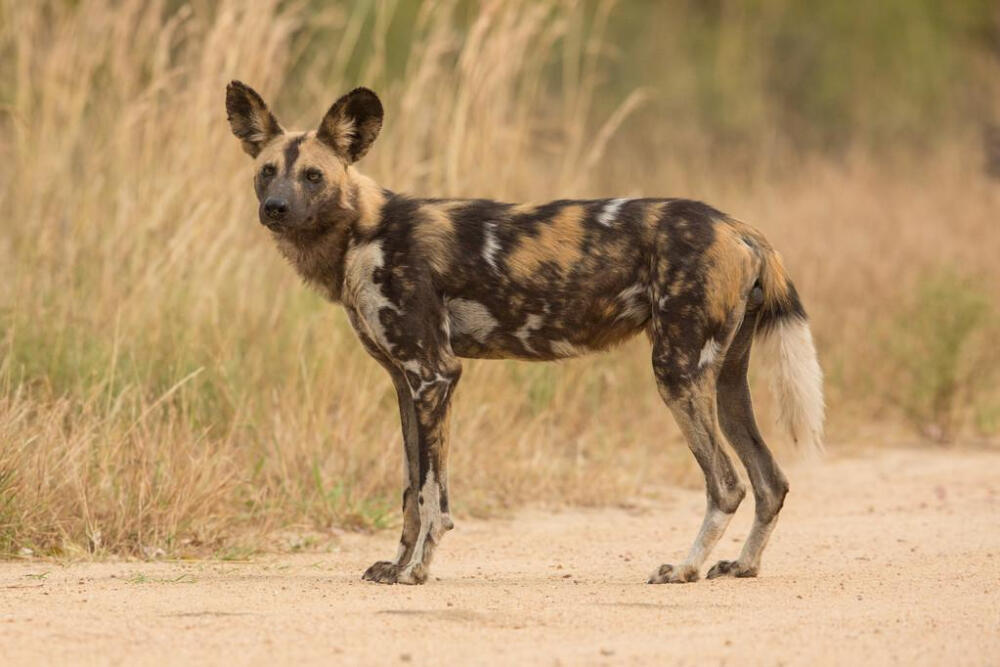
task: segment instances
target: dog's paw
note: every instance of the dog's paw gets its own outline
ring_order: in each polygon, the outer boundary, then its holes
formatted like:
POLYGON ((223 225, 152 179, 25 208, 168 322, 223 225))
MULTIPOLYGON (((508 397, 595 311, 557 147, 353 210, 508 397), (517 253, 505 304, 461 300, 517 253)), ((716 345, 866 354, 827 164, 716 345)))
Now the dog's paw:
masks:
POLYGON ((664 564, 659 567, 648 579, 647 583, 652 584, 675 583, 688 583, 697 581, 699 577, 698 569, 690 565, 680 565, 676 566, 669 564, 664 564))
POLYGON ((399 580, 399 566, 395 563, 387 561, 380 561, 375 563, 366 570, 362 577, 363 580, 386 584, 396 584, 399 580))
POLYGON ((745 566, 738 561, 719 560, 707 573, 707 578, 712 579, 724 577, 732 577, 741 578, 756 577, 758 573, 757 569, 745 566))
POLYGON ((428 570, 423 564, 417 563, 400 571, 398 577, 398 583, 402 584, 417 585, 424 584, 428 578, 428 570))

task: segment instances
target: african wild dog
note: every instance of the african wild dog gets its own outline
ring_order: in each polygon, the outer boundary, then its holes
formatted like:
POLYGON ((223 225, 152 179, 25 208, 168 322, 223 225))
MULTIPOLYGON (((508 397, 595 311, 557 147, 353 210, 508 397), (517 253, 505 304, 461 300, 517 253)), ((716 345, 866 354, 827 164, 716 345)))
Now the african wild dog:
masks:
POLYGON ((674 415, 705 475, 708 507, 700 532, 683 563, 658 567, 649 583, 696 581, 701 567, 746 493, 723 446, 723 432, 747 470, 756 500, 756 519, 739 558, 713 565, 707 576, 756 576, 762 553, 788 489, 788 483, 757 430, 746 375, 754 335, 769 343, 784 420, 794 436, 819 447, 823 416, 821 374, 804 310, 777 254, 757 230, 702 203, 681 199, 561 200, 539 205, 517 205, 486 200, 419 199, 390 192, 351 166, 367 152, 382 126, 383 108, 375 93, 361 87, 336 100, 314 132, 286 133, 258 94, 239 81, 227 87, 226 105, 231 129, 256 162, 255 186, 260 220, 300 275, 332 301, 342 303, 363 346, 390 374, 398 396, 408 480, 403 496, 403 529, 395 560, 375 562, 363 577, 379 583, 425 583, 434 549, 453 524, 449 512, 447 465, 449 404, 461 373, 460 357, 556 360, 607 348, 643 330, 651 340, 653 367, 660 394, 674 415))

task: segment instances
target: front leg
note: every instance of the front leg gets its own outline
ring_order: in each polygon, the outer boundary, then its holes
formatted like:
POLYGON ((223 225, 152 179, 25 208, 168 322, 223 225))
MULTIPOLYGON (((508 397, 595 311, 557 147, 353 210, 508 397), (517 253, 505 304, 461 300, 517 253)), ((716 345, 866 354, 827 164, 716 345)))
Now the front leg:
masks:
POLYGON ((444 532, 452 527, 448 511, 447 477, 448 423, 450 400, 461 373, 461 366, 450 347, 449 322, 446 310, 423 263, 410 261, 397 246, 389 253, 383 251, 381 240, 358 247, 347 261, 345 290, 348 315, 366 348, 392 374, 399 400, 406 455, 406 489, 404 493, 403 527, 399 550, 395 560, 376 563, 364 575, 365 579, 385 583, 422 583, 426 581, 433 553, 444 532))
POLYGON ((429 362, 410 361, 404 364, 407 384, 410 390, 416 418, 417 444, 417 485, 411 484, 408 495, 415 498, 419 525, 412 551, 400 559, 399 583, 423 584, 429 575, 429 569, 434 551, 446 531, 453 527, 449 512, 447 482, 448 431, 451 399, 461 374, 461 366, 457 359, 449 355, 429 362))
POLYGON ((364 579, 381 583, 419 584, 426 582, 434 550, 445 532, 453 527, 449 511, 447 478, 448 426, 451 398, 461 373, 461 367, 457 359, 448 354, 429 359, 400 362, 401 371, 392 372, 399 402, 406 457, 407 484, 403 497, 403 528, 398 552, 394 561, 378 561, 365 572, 364 579))
POLYGON ((416 500, 419 487, 419 437, 415 407, 404 373, 391 364, 387 358, 381 355, 371 346, 366 345, 371 353, 378 359, 391 375, 397 395, 402 430, 404 450, 404 486, 402 506, 403 526, 397 553, 393 561, 378 561, 368 568, 363 575, 364 580, 389 584, 397 583, 401 562, 406 562, 411 558, 420 528, 419 510, 416 500))

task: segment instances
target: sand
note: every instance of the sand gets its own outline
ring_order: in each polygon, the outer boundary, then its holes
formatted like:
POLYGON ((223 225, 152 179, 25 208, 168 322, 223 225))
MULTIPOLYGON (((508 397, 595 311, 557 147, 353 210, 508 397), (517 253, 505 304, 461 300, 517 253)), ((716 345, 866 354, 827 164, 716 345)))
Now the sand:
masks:
MULTIPOLYGON (((757 579, 704 581, 682 585, 645 585, 646 576, 660 563, 680 560, 700 522, 704 498, 699 491, 668 490, 662 500, 639 507, 594 510, 524 511, 509 519, 459 521, 438 552, 430 583, 422 587, 380 586, 359 580, 364 567, 395 552, 396 532, 344 536, 330 552, 256 557, 249 562, 92 562, 66 564, 40 560, 0 563, 0 664, 266 664, 283 663, 368 664, 1000 664, 1000 453, 911 449, 787 466, 792 490, 757 579)), ((746 502, 708 563, 735 556, 752 518, 752 502, 746 502)))

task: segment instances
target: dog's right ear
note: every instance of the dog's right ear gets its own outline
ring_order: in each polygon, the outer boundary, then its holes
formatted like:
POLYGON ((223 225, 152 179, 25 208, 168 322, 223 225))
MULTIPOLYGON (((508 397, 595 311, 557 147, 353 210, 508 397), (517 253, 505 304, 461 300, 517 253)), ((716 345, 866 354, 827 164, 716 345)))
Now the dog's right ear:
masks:
POLYGON ((239 81, 233 81, 228 84, 226 94, 226 103, 227 115, 233 134, 241 140, 244 151, 253 157, 257 156, 265 145, 271 140, 284 132, 274 115, 268 109, 260 95, 250 87, 239 81))

